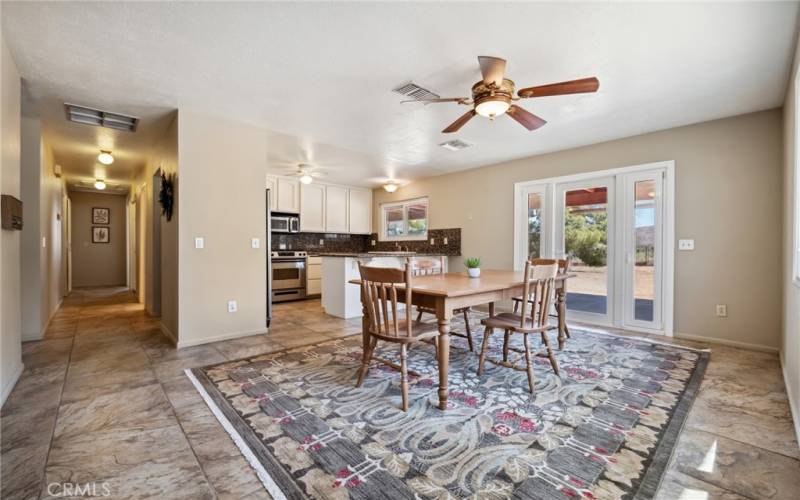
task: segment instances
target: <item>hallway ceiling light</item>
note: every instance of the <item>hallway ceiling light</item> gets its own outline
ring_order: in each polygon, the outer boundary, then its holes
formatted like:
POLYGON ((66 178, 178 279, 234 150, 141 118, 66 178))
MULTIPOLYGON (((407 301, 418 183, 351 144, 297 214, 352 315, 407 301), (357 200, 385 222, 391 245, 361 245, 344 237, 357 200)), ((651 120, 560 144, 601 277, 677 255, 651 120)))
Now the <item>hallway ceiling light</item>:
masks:
POLYGON ((104 190, 106 187, 106 183, 101 179, 97 179, 95 183, 94 182, 94 187, 99 190, 104 190))
POLYGON ((110 151, 105 150, 101 150, 101 152, 98 156, 97 158, 99 162, 105 165, 109 165, 113 163, 114 161, 114 157, 112 156, 110 151))
POLYGON ((306 173, 302 174, 299 179, 301 183, 308 185, 308 184, 312 183, 313 179, 313 178, 310 174, 306 173))
POLYGON ((395 183, 392 179, 385 184, 383 186, 384 190, 390 193, 394 193, 398 188, 399 187, 397 183, 395 183))
POLYGON ((65 107, 67 118, 70 121, 77 123, 103 127, 130 132, 135 132, 140 118, 100 110, 68 103, 65 103, 65 107))

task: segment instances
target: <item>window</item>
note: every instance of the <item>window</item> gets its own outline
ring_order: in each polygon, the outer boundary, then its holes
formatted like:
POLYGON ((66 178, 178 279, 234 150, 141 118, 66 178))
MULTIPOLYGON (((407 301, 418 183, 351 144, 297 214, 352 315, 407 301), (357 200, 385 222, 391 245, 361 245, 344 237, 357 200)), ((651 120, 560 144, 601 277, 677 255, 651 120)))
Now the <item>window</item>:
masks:
POLYGON ((428 198, 423 198, 400 202, 381 204, 382 223, 381 230, 381 240, 422 240, 427 239, 428 227, 428 198))

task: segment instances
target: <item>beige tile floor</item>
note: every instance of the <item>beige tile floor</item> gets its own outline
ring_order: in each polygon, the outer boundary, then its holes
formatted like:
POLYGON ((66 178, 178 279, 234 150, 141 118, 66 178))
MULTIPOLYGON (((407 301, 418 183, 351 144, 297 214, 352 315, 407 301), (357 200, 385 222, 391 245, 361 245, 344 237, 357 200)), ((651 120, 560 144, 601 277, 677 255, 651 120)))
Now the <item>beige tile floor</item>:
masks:
MULTIPOLYGON (((342 320, 324 315, 318 300, 276 305, 272 331, 267 334, 177 350, 159 333, 157 321, 148 317, 130 293, 122 289, 87 289, 71 293, 52 321, 44 341, 23 343, 24 373, 2 409, 1 498, 6 499, 51 498, 63 492, 63 484, 94 484, 98 495, 104 485, 114 498, 268 498, 253 472, 183 373, 183 369, 360 333, 360 320, 342 320)), ((800 483, 800 458, 777 356, 715 345, 709 368, 657 498, 666 499, 798 498, 800 483)))

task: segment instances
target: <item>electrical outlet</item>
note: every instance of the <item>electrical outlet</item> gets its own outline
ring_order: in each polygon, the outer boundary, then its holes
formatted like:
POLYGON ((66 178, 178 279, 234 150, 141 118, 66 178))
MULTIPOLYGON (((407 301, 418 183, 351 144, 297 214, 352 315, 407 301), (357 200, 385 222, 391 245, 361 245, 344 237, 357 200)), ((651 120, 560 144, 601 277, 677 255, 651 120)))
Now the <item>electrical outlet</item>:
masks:
POLYGON ((376 240, 371 240, 371 246, 376 246, 376 240))
POLYGON ((227 309, 229 313, 233 313, 238 311, 238 305, 236 300, 229 300, 227 305, 227 309))
POLYGON ((716 304, 716 316, 719 317, 727 317, 727 305, 722 304, 718 304, 717 306, 716 304))
POLYGON ((430 240, 430 245, 435 245, 435 240, 436 239, 432 238, 430 240))
POLYGON ((319 245, 322 246, 324 246, 324 239, 321 238, 319 241, 319 245))
POLYGON ((203 249, 204 247, 204 238, 202 237, 196 237, 195 240, 195 248, 198 249, 203 249))
POLYGON ((443 244, 446 245, 448 244, 448 239, 449 238, 445 237, 443 239, 443 244))
POLYGON ((279 250, 285 250, 286 248, 286 244, 284 243, 280 243, 279 246, 279 250))
POLYGON ((694 239, 680 239, 679 242, 678 249, 682 251, 693 251, 694 249, 695 243, 694 239))
POLYGON ((259 249, 260 247, 260 239, 258 238, 252 238, 251 241, 251 247, 254 249, 259 249))

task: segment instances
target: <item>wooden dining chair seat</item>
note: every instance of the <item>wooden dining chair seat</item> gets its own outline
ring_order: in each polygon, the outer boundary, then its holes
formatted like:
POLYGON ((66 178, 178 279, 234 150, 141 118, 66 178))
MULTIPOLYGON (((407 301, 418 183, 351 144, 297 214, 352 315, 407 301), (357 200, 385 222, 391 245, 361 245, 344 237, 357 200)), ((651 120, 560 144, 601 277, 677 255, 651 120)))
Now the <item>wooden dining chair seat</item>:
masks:
MULTIPOLYGON (((470 307, 466 307, 453 310, 453 315, 463 315, 465 327, 465 332, 451 331, 450 335, 467 339, 469 350, 474 353, 473 340, 469 317, 470 307)), ((443 274, 446 263, 446 257, 440 256, 438 268, 419 268, 414 271, 415 276, 422 275, 426 275, 443 274)), ((418 314, 416 320, 422 322, 423 314, 427 313, 436 316, 436 311, 433 307, 417 306, 418 314)))
POLYGON ((556 260, 539 259, 537 266, 531 261, 526 261, 524 273, 525 279, 520 313, 503 313, 483 319, 481 323, 486 327, 477 370, 478 376, 483 373, 485 361, 502 366, 527 372, 530 393, 534 393, 534 370, 532 356, 547 357, 555 374, 559 376, 559 368, 546 332, 551 329, 548 314, 554 287, 554 280, 559 268, 556 260), (487 357, 487 348, 495 329, 504 330, 503 359, 499 360, 487 357), (528 338, 529 334, 541 334, 542 348, 532 352, 528 338), (524 348, 510 348, 510 337, 514 334, 522 334, 524 348), (517 365, 518 360, 509 361, 509 350, 524 354, 525 367, 517 365))
POLYGON ((439 327, 435 324, 427 324, 412 320, 412 269, 411 262, 407 261, 403 269, 364 266, 359 263, 359 270, 361 277, 361 299, 367 321, 369 341, 363 354, 362 363, 359 369, 356 387, 360 387, 369 369, 369 364, 374 360, 399 370, 401 375, 402 411, 408 411, 408 374, 419 375, 408 370, 407 363, 408 347, 415 343, 433 339, 435 346, 439 327), (400 365, 374 356, 375 348, 379 340, 400 345, 400 365))

